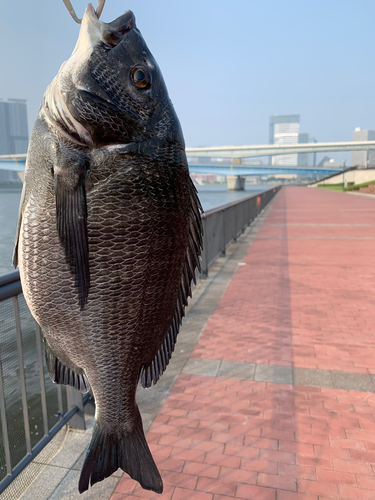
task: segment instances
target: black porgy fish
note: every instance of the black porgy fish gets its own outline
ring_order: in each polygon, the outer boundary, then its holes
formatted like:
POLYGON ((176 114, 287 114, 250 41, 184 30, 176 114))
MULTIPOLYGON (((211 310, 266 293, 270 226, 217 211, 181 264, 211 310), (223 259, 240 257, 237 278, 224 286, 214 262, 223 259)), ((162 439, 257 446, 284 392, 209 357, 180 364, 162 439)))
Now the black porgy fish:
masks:
POLYGON ((91 3, 86 10, 75 50, 47 89, 33 129, 28 152, 14 260, 19 266, 24 294, 29 308, 43 330, 48 370, 54 383, 70 385, 83 392, 93 391, 96 402, 96 420, 79 481, 80 492, 121 468, 146 489, 162 493, 163 483, 144 436, 141 417, 135 399, 138 380, 146 388, 157 382, 169 362, 200 257, 202 245, 201 207, 189 175, 182 132, 158 66, 136 26, 133 13, 128 11, 110 24, 99 20, 91 3))

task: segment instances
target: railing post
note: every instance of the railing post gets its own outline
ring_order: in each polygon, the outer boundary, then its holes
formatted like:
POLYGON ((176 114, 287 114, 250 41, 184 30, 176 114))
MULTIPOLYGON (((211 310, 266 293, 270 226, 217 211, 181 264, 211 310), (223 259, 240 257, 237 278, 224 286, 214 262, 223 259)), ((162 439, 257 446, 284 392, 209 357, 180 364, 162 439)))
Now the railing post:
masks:
POLYGON ((221 256, 225 258, 226 252, 226 210, 224 210, 221 213, 222 222, 221 220, 222 232, 222 243, 221 256))
POLYGON ((72 428, 82 430, 86 430, 86 426, 85 422, 83 406, 83 397, 81 393, 77 390, 67 385, 66 390, 68 407, 67 411, 69 412, 74 406, 78 406, 79 410, 69 421, 68 425, 72 428))
POLYGON ((35 332, 36 334, 36 342, 38 358, 39 374, 40 385, 41 391, 41 400, 43 423, 44 435, 48 435, 49 430, 48 425, 48 419, 47 406, 45 386, 44 375, 43 359, 42 338, 41 328, 37 322, 35 322, 36 328, 35 332))
POLYGON ((208 277, 208 254, 207 233, 207 228, 206 219, 202 217, 203 235, 203 248, 201 266, 201 278, 203 278, 204 279, 208 277))
POLYGON ((0 410, 1 424, 3 443, 5 455, 6 471, 9 476, 12 472, 12 468, 8 430, 6 412, 6 408, 4 388, 3 377, 3 371, 2 364, 0 358, 0 410))
POLYGON ((14 312, 15 316, 16 335, 17 347, 20 383, 21 387, 22 406, 24 423, 24 427, 26 446, 26 450, 28 454, 31 454, 32 449, 31 444, 30 423, 29 425, 28 407, 26 385, 26 380, 25 373, 23 356, 22 339, 22 335, 20 317, 18 300, 18 296, 14 296, 13 299, 14 312))

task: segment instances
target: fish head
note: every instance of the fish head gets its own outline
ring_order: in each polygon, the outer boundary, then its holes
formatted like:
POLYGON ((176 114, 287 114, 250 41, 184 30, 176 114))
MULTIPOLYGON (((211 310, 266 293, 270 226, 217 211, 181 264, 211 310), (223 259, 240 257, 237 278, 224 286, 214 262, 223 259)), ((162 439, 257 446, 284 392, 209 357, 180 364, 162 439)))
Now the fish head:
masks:
POLYGON ((136 25, 134 14, 128 11, 111 23, 105 23, 98 19, 92 4, 88 4, 84 15, 77 44, 71 56, 61 67, 58 74, 48 88, 44 96, 43 107, 47 120, 65 134, 84 145, 96 147, 106 145, 142 142, 155 138, 176 141, 184 145, 182 131, 171 101, 161 72, 136 25))

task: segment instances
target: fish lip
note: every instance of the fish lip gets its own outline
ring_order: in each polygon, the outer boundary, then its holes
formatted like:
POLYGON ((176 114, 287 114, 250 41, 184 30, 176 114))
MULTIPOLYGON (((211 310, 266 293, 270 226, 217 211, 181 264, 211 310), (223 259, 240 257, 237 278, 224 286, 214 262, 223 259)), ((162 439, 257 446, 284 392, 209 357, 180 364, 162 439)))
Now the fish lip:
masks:
POLYGON ((105 23, 99 20, 93 6, 90 2, 86 8, 82 23, 86 24, 88 32, 91 34, 92 39, 99 39, 111 48, 117 46, 132 29, 136 27, 135 16, 131 10, 126 11, 125 13, 110 23, 105 23))
POLYGON ((90 3, 89 3, 86 8, 85 14, 86 12, 89 16, 94 18, 98 20, 98 16, 97 18, 96 12, 92 4, 90 3))

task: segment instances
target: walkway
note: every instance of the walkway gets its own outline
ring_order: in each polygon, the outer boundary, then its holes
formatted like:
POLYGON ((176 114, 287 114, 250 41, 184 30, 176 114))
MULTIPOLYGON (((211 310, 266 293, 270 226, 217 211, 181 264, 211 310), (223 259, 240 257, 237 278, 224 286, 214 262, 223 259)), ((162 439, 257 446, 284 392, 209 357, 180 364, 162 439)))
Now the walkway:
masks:
POLYGON ((375 496, 375 386, 375 199, 316 189, 284 188, 266 210, 268 214, 258 233, 250 232, 244 241, 249 244, 235 273, 204 329, 183 369, 150 428, 147 439, 164 481, 164 493, 160 496, 143 490, 126 475, 119 482, 110 500, 149 498, 164 500, 229 500, 233 498, 257 500, 373 500, 375 496))

